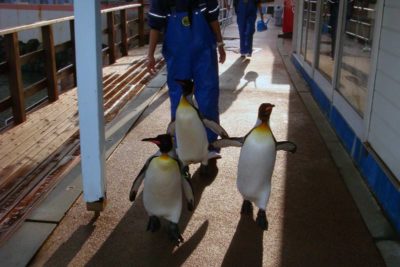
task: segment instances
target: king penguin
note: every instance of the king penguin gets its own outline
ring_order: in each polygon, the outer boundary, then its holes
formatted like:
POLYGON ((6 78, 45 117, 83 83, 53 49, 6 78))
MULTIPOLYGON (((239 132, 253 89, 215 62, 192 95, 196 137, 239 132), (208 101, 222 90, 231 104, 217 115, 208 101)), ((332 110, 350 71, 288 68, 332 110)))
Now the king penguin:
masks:
POLYGON ((176 134, 176 139, 177 147, 176 152, 184 167, 189 166, 187 165, 201 162, 202 165, 207 166, 209 158, 209 143, 207 137, 206 128, 208 128, 223 138, 229 138, 229 136, 225 130, 217 123, 211 120, 206 119, 200 114, 196 100, 194 96, 194 82, 191 80, 176 80, 182 87, 182 95, 176 111, 176 119, 169 124, 167 132, 172 135, 176 134))
POLYGON ((252 128, 248 134, 243 137, 222 139, 215 141, 212 145, 219 148, 232 146, 241 147, 238 166, 237 179, 237 187, 244 200, 242 205, 241 214, 252 214, 252 202, 259 208, 257 215, 256 222, 263 230, 268 230, 268 222, 265 211, 269 200, 271 189, 271 180, 276 158, 276 151, 281 150, 288 151, 295 154, 297 148, 295 144, 289 141, 277 142, 271 130, 269 123, 270 116, 274 105, 268 103, 264 103, 260 105, 258 112, 258 119, 255 127, 252 128))
POLYGON ((169 223, 168 232, 170 238, 178 246, 183 240, 178 225, 182 208, 182 188, 188 202, 188 207, 189 211, 193 211, 194 207, 194 195, 190 181, 182 176, 181 166, 179 161, 167 154, 173 150, 173 140, 171 135, 167 134, 163 134, 153 138, 148 138, 141 140, 155 143, 159 148, 159 152, 148 159, 133 183, 129 197, 130 201, 134 201, 140 186, 144 179, 143 196, 143 200, 144 206, 150 218, 147 227, 147 231, 155 232, 159 229, 161 225, 159 217, 166 219, 169 223))

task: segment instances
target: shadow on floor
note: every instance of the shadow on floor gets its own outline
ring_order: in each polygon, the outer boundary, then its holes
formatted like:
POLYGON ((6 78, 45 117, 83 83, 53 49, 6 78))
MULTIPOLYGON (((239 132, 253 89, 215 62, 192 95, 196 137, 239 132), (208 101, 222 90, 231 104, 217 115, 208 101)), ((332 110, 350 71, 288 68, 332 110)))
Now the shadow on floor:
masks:
POLYGON ((250 72, 245 75, 245 71, 251 60, 239 57, 227 70, 220 75, 220 90, 228 90, 232 93, 229 96, 225 95, 224 101, 220 101, 220 114, 221 114, 228 110, 232 103, 237 99, 239 95, 247 85, 249 83, 256 80, 258 76, 258 74, 254 72, 250 72), (244 77, 246 79, 246 83, 238 89, 238 87, 244 77))
POLYGON ((224 258, 221 266, 225 267, 234 266, 250 266, 255 267, 262 266, 263 262, 263 237, 264 231, 259 228, 252 216, 241 215, 236 231, 233 237, 227 252, 224 258))
POLYGON ((48 267, 55 266, 60 266, 58 267, 67 266, 72 261, 75 256, 80 250, 84 244, 94 231, 95 227, 95 223, 99 215, 95 215, 87 225, 82 225, 72 234, 70 238, 57 249, 48 261, 43 265, 48 267))

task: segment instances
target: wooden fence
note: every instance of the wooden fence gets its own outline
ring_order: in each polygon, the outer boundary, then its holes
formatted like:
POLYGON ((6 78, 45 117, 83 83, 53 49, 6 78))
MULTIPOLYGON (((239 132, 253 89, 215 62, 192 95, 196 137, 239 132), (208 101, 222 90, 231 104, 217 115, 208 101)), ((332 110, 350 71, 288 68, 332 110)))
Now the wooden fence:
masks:
MULTIPOLYGON (((4 46, 3 48, 6 53, 5 61, 0 62, 0 74, 5 74, 8 79, 10 91, 8 96, 0 100, 0 113, 10 109, 11 107, 14 124, 18 124, 25 121, 27 112, 26 99, 42 90, 47 89, 47 96, 43 99, 51 102, 56 101, 60 95, 59 81, 67 77, 73 77, 73 83, 70 88, 76 87, 76 75, 74 43, 74 17, 71 16, 52 20, 43 21, 23 26, 0 30, 0 36, 3 36, 4 46), (29 52, 24 54, 20 53, 18 32, 40 28, 42 36, 42 44, 38 50, 29 52), (22 66, 36 60, 44 59, 44 67, 45 77, 34 83, 24 86, 22 78, 22 66), (53 25, 59 23, 69 23, 70 35, 70 40, 55 46, 53 34, 53 25), (58 69, 56 65, 56 53, 62 52, 66 52, 67 50, 72 51, 71 63, 58 69)), ((103 48, 103 55, 108 57, 108 64, 113 64, 117 60, 118 56, 122 57, 128 55, 129 45, 135 43, 141 46, 145 44, 145 30, 144 1, 140 0, 138 3, 105 9, 100 12, 106 16, 107 24, 107 28, 102 31, 103 35, 107 35, 107 46, 103 48), (128 20, 128 13, 133 11, 134 19, 128 20), (129 35, 130 29, 135 28, 134 35, 129 35), (118 31, 120 36, 119 41, 116 43, 118 31), (119 22, 116 24, 116 17, 119 17, 119 22)))
MULTIPOLYGON (((52 20, 42 21, 27 25, 0 30, 0 35, 3 39, 4 46, 3 49, 6 53, 5 59, 2 63, 0 58, 0 75, 6 75, 8 82, 9 94, 0 100, 0 113, 11 110, 10 115, 14 125, 22 123, 26 120, 26 112, 47 101, 52 102, 56 101, 61 92, 76 87, 76 75, 74 41, 74 17, 70 16, 52 20), (42 37, 42 43, 37 50, 25 52, 21 50, 18 34, 20 32, 35 29, 40 29, 42 37), (44 62, 44 77, 30 84, 24 84, 22 76, 23 75, 22 66, 36 61, 40 61, 44 62), (69 23, 70 37, 70 41, 55 45, 54 36, 54 25, 61 23, 69 23), (70 51, 70 62, 64 66, 58 66, 56 58, 57 53, 67 52, 70 51), (25 100, 46 89, 45 96, 28 106, 25 100), (60 88, 59 82, 65 79, 69 79, 73 82, 65 88, 60 88)), ((100 12, 105 16, 107 26, 102 32, 106 40, 107 45, 103 48, 103 62, 110 64, 115 63, 118 57, 127 56, 130 45, 134 44, 142 47, 146 42, 145 11, 148 1, 138 0, 137 3, 105 9, 100 12), (132 12, 131 16, 133 19, 128 20, 128 12, 132 12)), ((220 15, 219 20, 222 27, 224 27, 232 21, 232 10, 228 11, 223 5, 224 1, 220 1, 220 15)), ((231 4, 232 0, 227 1, 231 4)), ((0 131, 2 127, 0 124, 0 131)))

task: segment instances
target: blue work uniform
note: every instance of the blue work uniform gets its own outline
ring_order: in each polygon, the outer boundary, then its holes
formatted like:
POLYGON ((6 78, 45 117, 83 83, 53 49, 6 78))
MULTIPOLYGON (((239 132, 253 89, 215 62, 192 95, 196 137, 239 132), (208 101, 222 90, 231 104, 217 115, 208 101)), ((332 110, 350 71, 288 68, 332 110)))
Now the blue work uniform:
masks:
POLYGON ((243 55, 247 54, 251 55, 253 47, 253 36, 255 32, 255 24, 257 17, 257 6, 260 0, 235 0, 234 3, 235 10, 237 17, 237 22, 239 31, 240 41, 240 53, 243 55))
MULTIPOLYGON (((149 26, 153 29, 160 31, 164 31, 164 40, 162 53, 166 61, 168 74, 167 79, 171 104, 171 119, 175 120, 176 110, 180 100, 182 92, 181 86, 177 84, 176 79, 182 80, 193 79, 195 86, 195 96, 198 103, 200 113, 206 118, 219 123, 219 88, 218 65, 215 36, 209 24, 209 23, 218 19, 219 13, 219 6, 217 0, 200 0, 196 1, 184 0, 151 0, 150 9, 148 15, 149 26)), ((208 139, 210 143, 217 139, 217 135, 208 129, 207 130, 208 139)))

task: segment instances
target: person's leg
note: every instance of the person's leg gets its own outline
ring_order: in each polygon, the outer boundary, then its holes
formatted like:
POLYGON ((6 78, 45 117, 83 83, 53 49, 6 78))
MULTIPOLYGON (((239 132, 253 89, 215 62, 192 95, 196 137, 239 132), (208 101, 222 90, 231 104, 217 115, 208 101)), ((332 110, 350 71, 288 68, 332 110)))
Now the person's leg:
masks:
POLYGON ((165 33, 163 48, 163 54, 166 61, 167 69, 167 81, 171 105, 171 120, 175 119, 176 110, 179 103, 182 92, 181 86, 176 81, 176 79, 184 80, 187 79, 191 79, 191 65, 190 48, 186 45, 191 39, 191 32, 189 27, 184 27, 181 22, 183 17, 187 14, 181 13, 177 13, 168 18, 166 34, 165 33))
POLYGON ((240 3, 236 9, 237 21, 239 33, 240 41, 240 52, 241 54, 245 54, 246 52, 245 44, 246 40, 245 32, 246 28, 245 5, 241 4, 240 3))
MULTIPOLYGON (((219 123, 219 84, 218 67, 217 54, 214 48, 209 48, 202 52, 197 59, 197 60, 193 65, 193 70, 195 86, 195 96, 198 103, 200 113, 206 118, 214 121, 219 123)), ((213 132, 207 128, 207 134, 209 143, 210 143, 216 140, 218 136, 213 132)))
POLYGON ((257 17, 257 9, 252 9, 248 14, 246 20, 246 54, 252 55, 253 43, 253 36, 255 32, 255 25, 257 17))
POLYGON ((190 70, 190 63, 182 61, 182 59, 177 59, 174 57, 166 59, 167 65, 167 82, 170 101, 171 120, 175 120, 176 111, 179 104, 182 93, 182 89, 180 85, 176 81, 176 79, 184 80, 192 78, 190 70))

